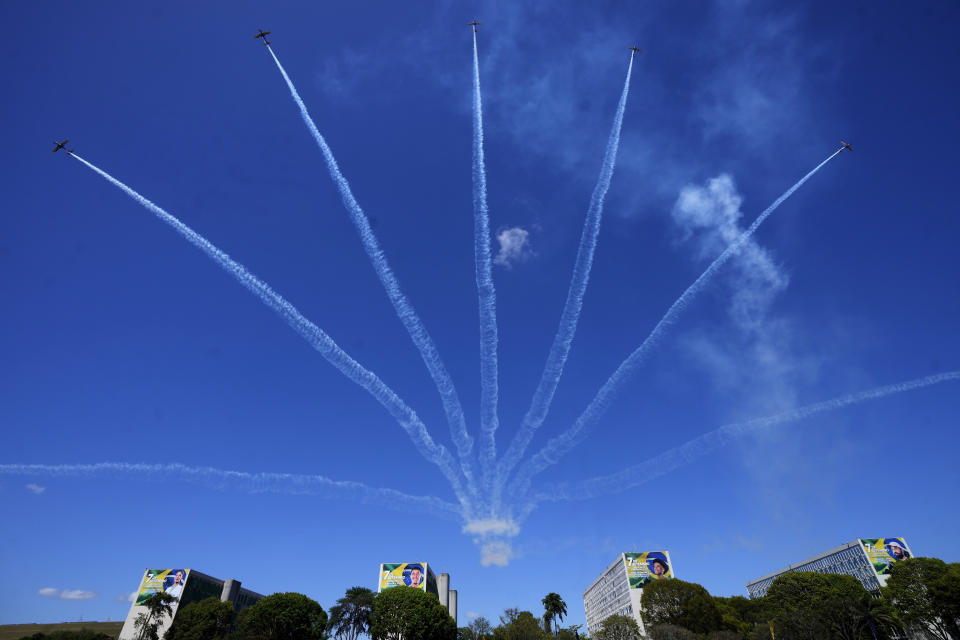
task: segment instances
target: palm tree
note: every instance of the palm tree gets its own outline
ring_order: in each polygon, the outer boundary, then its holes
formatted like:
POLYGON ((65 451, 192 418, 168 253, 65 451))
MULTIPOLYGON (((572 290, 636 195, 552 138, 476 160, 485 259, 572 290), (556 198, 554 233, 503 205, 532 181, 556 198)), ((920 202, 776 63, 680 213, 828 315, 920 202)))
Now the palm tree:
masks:
POLYGON ((879 640, 890 635, 886 632, 902 629, 902 624, 897 617, 894 609, 884 600, 867 593, 856 602, 854 611, 858 619, 859 628, 864 631, 869 631, 873 640, 879 640))
POLYGON ((157 640, 158 636, 157 629, 163 621, 164 617, 173 615, 172 604, 176 602, 177 598, 162 591, 157 591, 143 600, 142 605, 148 609, 148 613, 140 613, 135 620, 135 627, 140 629, 139 640, 157 640))
POLYGON ((541 600, 545 610, 544 619, 547 631, 551 632, 551 623, 555 618, 562 621, 563 616, 567 614, 566 604, 559 594, 550 592, 541 600))
POLYGON ((331 608, 328 627, 339 640, 356 640, 360 635, 369 632, 370 619, 375 596, 371 590, 363 587, 354 587, 347 590, 344 597, 338 599, 337 604, 331 608))

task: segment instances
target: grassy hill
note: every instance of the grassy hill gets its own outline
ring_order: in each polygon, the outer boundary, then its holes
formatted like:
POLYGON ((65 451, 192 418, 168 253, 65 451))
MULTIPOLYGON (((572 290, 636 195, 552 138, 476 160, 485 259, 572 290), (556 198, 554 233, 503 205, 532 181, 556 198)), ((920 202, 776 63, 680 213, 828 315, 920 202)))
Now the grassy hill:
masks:
POLYGON ((0 640, 15 640, 38 633, 47 633, 60 630, 78 631, 84 628, 99 633, 104 633, 115 638, 119 636, 124 621, 116 622, 74 622, 39 624, 28 624, 0 625, 0 640))

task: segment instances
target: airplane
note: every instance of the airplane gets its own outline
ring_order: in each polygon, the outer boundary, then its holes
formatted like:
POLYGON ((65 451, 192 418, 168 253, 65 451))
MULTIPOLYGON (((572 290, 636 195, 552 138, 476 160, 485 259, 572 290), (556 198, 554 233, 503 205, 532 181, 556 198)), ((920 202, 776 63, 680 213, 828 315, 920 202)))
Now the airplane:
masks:
POLYGON ((633 58, 636 54, 637 53, 642 52, 642 49, 632 46, 627 48, 632 51, 631 57, 633 58))
MULTIPOLYGON (((59 143, 55 141, 55 148, 52 152, 56 152, 61 149, 65 149, 65 145, 67 144, 68 140, 68 139, 63 140, 65 141, 59 142, 59 143)), ((72 152, 72 150, 65 150, 68 154, 72 152)))
POLYGON ((851 146, 847 143, 846 142, 841 140, 841 142, 842 146, 840 150, 841 152, 845 149, 850 151, 852 152, 853 150, 851 146))
POLYGON ((473 28, 474 33, 477 33, 478 31, 477 27, 483 23, 479 22, 475 17, 474 21, 467 23, 468 26, 472 26, 473 28))
POLYGON ((253 37, 258 38, 264 38, 264 45, 267 46, 271 44, 265 37, 271 33, 271 31, 264 31, 261 29, 259 29, 259 33, 253 37))

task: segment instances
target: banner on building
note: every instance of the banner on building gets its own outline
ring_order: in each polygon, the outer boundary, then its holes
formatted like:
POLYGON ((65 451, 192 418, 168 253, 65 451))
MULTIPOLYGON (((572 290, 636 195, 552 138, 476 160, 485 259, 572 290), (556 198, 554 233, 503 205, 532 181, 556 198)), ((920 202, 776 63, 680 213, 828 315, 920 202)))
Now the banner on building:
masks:
POLYGON ((911 554, 903 538, 880 538, 876 539, 860 539, 861 545, 878 575, 888 575, 893 564, 900 560, 910 558, 911 554))
POLYGON ((647 584, 655 580, 674 578, 668 551, 654 551, 639 553, 624 553, 630 589, 641 589, 647 584))
POLYGON ((381 564, 378 591, 400 586, 415 587, 426 592, 427 578, 427 563, 394 563, 390 564, 381 564))
POLYGON ((161 570, 147 569, 135 597, 135 605, 143 605, 147 598, 155 593, 162 592, 169 594, 179 601, 189 573, 190 569, 167 569, 161 570))

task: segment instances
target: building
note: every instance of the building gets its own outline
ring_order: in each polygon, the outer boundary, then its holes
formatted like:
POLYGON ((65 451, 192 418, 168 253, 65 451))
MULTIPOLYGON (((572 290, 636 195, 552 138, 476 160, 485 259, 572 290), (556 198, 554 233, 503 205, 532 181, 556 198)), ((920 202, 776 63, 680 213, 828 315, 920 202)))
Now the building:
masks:
POLYGON ((881 586, 885 586, 892 564, 899 560, 912 557, 912 553, 903 538, 878 538, 876 539, 857 539, 776 572, 767 575, 747 583, 746 587, 751 598, 761 597, 765 595, 774 579, 788 572, 801 571, 850 575, 857 578, 868 591, 877 591, 881 586))
POLYGON ((412 587, 437 596, 441 604, 446 607, 450 616, 457 622, 458 592, 450 589, 450 574, 442 573, 437 577, 428 563, 424 562, 416 563, 390 563, 380 564, 378 579, 378 594, 385 589, 397 587, 412 587))
POLYGON ((640 612, 643 587, 654 580, 675 577, 668 551, 655 551, 642 553, 630 552, 622 553, 584 592, 583 596, 588 632, 592 638, 599 631, 603 621, 612 615, 624 615, 632 617, 637 623, 643 634, 644 627, 640 612))
POLYGON ((180 607, 211 597, 217 597, 222 601, 231 601, 237 612, 253 604, 264 596, 242 588, 240 581, 232 579, 220 580, 192 569, 146 569, 134 595, 132 604, 121 631, 118 640, 137 640, 141 635, 135 624, 140 614, 148 614, 148 608, 142 604, 148 597, 158 592, 165 592, 175 597, 176 601, 172 604, 173 616, 165 618, 158 628, 158 634, 162 638, 172 623, 180 607))

